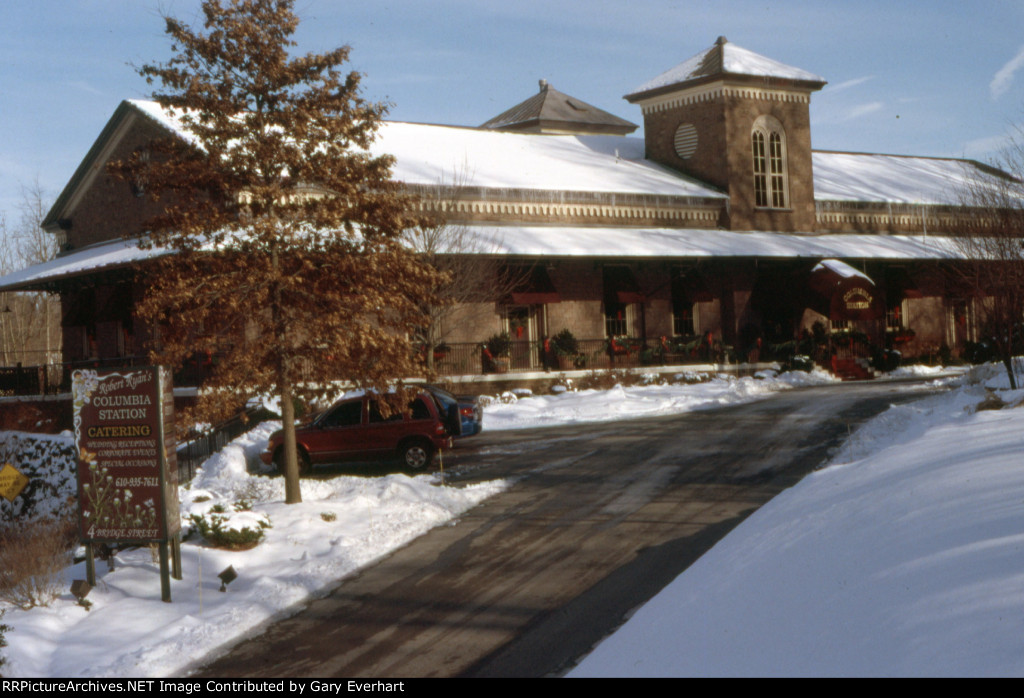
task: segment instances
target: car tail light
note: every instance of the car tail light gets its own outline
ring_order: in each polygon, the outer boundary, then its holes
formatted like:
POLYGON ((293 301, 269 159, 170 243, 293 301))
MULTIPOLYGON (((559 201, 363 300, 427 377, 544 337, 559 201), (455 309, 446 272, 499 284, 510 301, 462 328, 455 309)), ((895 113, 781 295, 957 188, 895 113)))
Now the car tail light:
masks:
POLYGON ((472 417, 474 413, 473 407, 461 407, 460 410, 461 415, 465 417, 472 417))
POLYGON ((435 433, 438 435, 444 435, 446 432, 446 428, 444 424, 437 423, 435 427, 435 433))

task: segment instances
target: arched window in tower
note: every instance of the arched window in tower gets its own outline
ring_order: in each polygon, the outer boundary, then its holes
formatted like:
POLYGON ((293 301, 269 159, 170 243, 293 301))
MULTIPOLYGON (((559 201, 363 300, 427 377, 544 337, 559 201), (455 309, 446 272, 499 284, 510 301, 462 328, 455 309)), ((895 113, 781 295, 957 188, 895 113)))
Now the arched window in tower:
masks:
POLYGON ((785 132, 780 122, 771 116, 763 115, 755 121, 751 135, 755 202, 756 207, 773 208, 786 208, 788 204, 788 184, 786 154, 785 132))

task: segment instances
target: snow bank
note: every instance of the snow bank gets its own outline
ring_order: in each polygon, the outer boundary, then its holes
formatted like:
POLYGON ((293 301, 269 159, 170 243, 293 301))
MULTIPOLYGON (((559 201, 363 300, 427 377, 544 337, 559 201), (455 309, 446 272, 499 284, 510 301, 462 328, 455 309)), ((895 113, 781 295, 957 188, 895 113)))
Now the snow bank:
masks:
POLYGON ((814 473, 761 508, 634 615, 572 672, 573 676, 1017 676, 1024 674, 1024 575, 1020 563, 1024 540, 1019 521, 1024 493, 1024 409, 975 411, 977 404, 1006 381, 993 366, 975 368, 955 391, 893 408, 858 430, 826 468, 814 473))
POLYGON ((561 390, 552 395, 535 395, 521 400, 513 393, 501 396, 484 407, 484 431, 495 431, 565 425, 577 423, 610 421, 628 418, 674 414, 761 399, 781 390, 836 381, 831 374, 817 370, 811 374, 797 371, 780 374, 770 370, 755 377, 742 377, 720 374, 698 384, 679 383, 687 379, 687 374, 681 373, 672 376, 673 383, 624 387, 620 385, 610 390, 561 390))

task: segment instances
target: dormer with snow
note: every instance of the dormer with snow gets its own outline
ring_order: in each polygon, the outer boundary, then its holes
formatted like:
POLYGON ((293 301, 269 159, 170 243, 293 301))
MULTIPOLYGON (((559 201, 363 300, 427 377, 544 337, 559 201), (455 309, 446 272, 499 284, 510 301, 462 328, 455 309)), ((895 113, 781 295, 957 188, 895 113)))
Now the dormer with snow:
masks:
POLYGON ((729 195, 728 229, 807 233, 816 231, 809 109, 810 95, 827 84, 824 78, 746 50, 720 37, 713 46, 636 88, 624 98, 642 107, 647 157, 721 189, 729 195))

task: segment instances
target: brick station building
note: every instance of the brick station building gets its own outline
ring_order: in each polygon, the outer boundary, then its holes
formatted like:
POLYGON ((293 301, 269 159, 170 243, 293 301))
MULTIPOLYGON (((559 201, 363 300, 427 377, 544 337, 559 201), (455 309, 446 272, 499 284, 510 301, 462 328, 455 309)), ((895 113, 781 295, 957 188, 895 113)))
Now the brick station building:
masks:
MULTIPOLYGON (((968 186, 987 186, 1006 175, 970 160, 812 150, 809 106, 812 95, 826 84, 825 79, 718 39, 711 47, 640 85, 624 98, 642 109, 643 128, 596 108, 541 81, 539 92, 478 127, 385 122, 373 151, 396 156, 395 178, 421 197, 418 204, 468 232, 475 245, 450 253, 496 256, 527 271, 521 284, 498 300, 466 305, 451 317, 437 359, 442 372, 471 375, 489 369, 478 345, 505 331, 515 345, 512 368, 533 369, 545 364, 542 339, 567 330, 580 342, 575 367, 704 361, 743 361, 774 358, 782 346, 813 334, 828 341, 828 356, 847 359, 897 347, 905 357, 959 352, 977 336, 976 299, 952 282, 946 270, 958 257, 946 234, 965 211, 958 197, 968 186)), ((130 242, 154 208, 140 190, 109 176, 105 163, 126 157, 156 137, 186 136, 178 122, 153 102, 123 101, 46 217, 44 227, 61 241, 59 258, 0 279, 0 290, 50 290, 62 297, 65 362, 126 362, 144 354, 148 337, 132 311, 145 283, 128 266, 148 254, 130 242)))

